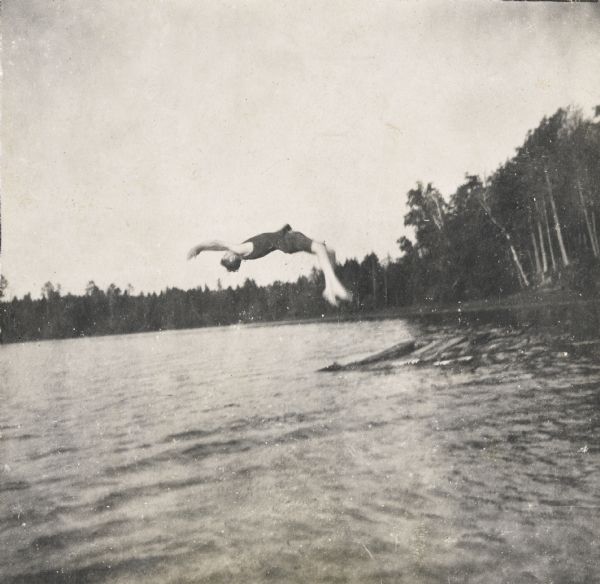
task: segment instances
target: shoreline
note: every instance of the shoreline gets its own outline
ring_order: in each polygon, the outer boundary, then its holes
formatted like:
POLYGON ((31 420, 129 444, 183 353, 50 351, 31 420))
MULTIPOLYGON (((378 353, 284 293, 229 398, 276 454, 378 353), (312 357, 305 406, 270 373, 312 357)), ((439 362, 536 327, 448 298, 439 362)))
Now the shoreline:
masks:
MULTIPOLYGON (((340 312, 336 314, 324 314, 320 317, 297 318, 266 321, 244 321, 187 328, 162 328, 151 330, 117 333, 103 333, 64 337, 38 338, 0 342, 0 345, 18 344, 91 338, 143 334, 152 334, 170 331, 189 331, 198 329, 221 328, 236 326, 265 327, 325 323, 335 323, 408 319, 449 319, 453 316, 457 317, 458 325, 474 324, 480 319, 470 319, 468 315, 502 313, 520 311, 530 313, 544 309, 555 309, 597 307, 599 312, 596 321, 600 331, 600 298, 591 298, 572 291, 564 290, 538 290, 517 293, 506 297, 459 302, 452 304, 421 304, 359 312, 340 312)), ((500 317, 497 324, 502 324, 500 317)), ((528 321, 521 324, 530 324, 528 321)))

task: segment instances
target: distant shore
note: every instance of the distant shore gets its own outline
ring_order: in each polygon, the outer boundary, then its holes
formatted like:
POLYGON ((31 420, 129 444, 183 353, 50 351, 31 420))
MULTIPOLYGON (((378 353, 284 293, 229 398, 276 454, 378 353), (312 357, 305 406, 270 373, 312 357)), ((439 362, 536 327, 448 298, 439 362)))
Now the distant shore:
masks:
POLYGON ((1 339, 0 344, 6 344, 119 335, 161 332, 171 330, 192 330, 198 328, 212 328, 230 326, 266 327, 322 323, 332 323, 374 321, 401 319, 414 319, 433 324, 446 324, 464 326, 475 325, 479 323, 494 324, 502 326, 539 325, 545 327, 560 327, 562 332, 577 331, 577 336, 597 338, 600 330, 600 298, 586 296, 570 290, 554 289, 536 289, 500 297, 444 304, 422 303, 406 306, 351 312, 342 305, 338 313, 325 313, 318 317, 281 318, 272 320, 242 320, 235 322, 186 327, 158 327, 153 329, 137 331, 105 332, 67 336, 44 337, 13 340, 1 339))

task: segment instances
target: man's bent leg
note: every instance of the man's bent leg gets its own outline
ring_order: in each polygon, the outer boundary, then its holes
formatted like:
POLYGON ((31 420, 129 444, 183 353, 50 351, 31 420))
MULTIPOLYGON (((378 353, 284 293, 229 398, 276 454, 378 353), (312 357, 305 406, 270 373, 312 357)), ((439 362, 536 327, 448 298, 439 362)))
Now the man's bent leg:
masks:
POLYGON ((351 293, 347 291, 338 279, 335 273, 331 259, 331 253, 335 259, 334 250, 329 250, 323 243, 312 241, 311 248, 311 252, 315 254, 319 260, 320 266, 323 272, 325 279, 325 289, 323 293, 324 298, 333 305, 337 305, 337 299, 348 301, 352 299, 351 293))

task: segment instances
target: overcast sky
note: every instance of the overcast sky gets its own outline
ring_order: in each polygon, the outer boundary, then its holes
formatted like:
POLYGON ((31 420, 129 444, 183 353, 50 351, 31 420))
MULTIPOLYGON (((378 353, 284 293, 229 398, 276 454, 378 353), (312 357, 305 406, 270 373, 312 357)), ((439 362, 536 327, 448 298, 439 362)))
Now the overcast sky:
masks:
POLYGON ((600 101, 600 6, 591 4, 502 2, 352 1, 175 1, 141 0, 63 1, 3 0, 2 191, 2 269, 13 295, 35 294, 47 280, 60 283, 65 291, 81 293, 90 278, 103 288, 113 281, 123 288, 130 282, 137 292, 210 284, 236 285, 249 276, 263 283, 309 272, 311 256, 274 254, 263 260, 244 263, 239 274, 228 274, 218 265, 219 254, 205 254, 193 262, 184 261, 187 249, 202 239, 215 238, 238 241, 262 231, 273 231, 286 223, 335 247, 341 259, 369 253, 398 255, 396 241, 404 232, 405 194, 418 180, 431 181, 448 197, 467 173, 490 173, 513 153, 528 131, 561 106, 579 105, 588 116, 600 101))

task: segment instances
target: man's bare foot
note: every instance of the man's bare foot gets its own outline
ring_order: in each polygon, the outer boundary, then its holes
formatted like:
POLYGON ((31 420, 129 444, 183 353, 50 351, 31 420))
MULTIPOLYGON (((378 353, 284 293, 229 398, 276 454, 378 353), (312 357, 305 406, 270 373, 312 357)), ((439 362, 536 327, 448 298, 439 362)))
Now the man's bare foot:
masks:
POLYGON ((332 305, 335 306, 339 305, 338 304, 338 300, 337 302, 336 294, 329 288, 325 288, 322 294, 324 299, 332 305))
POLYGON ((331 304, 335 306, 339 304, 337 299, 347 302, 351 302, 353 297, 351 292, 347 291, 343 286, 336 286, 332 287, 326 287, 323 292, 323 297, 331 304))
POLYGON ((341 290, 337 290, 336 293, 337 298, 346 302, 351 302, 353 298, 353 297, 352 293, 344 288, 341 288, 341 290))

